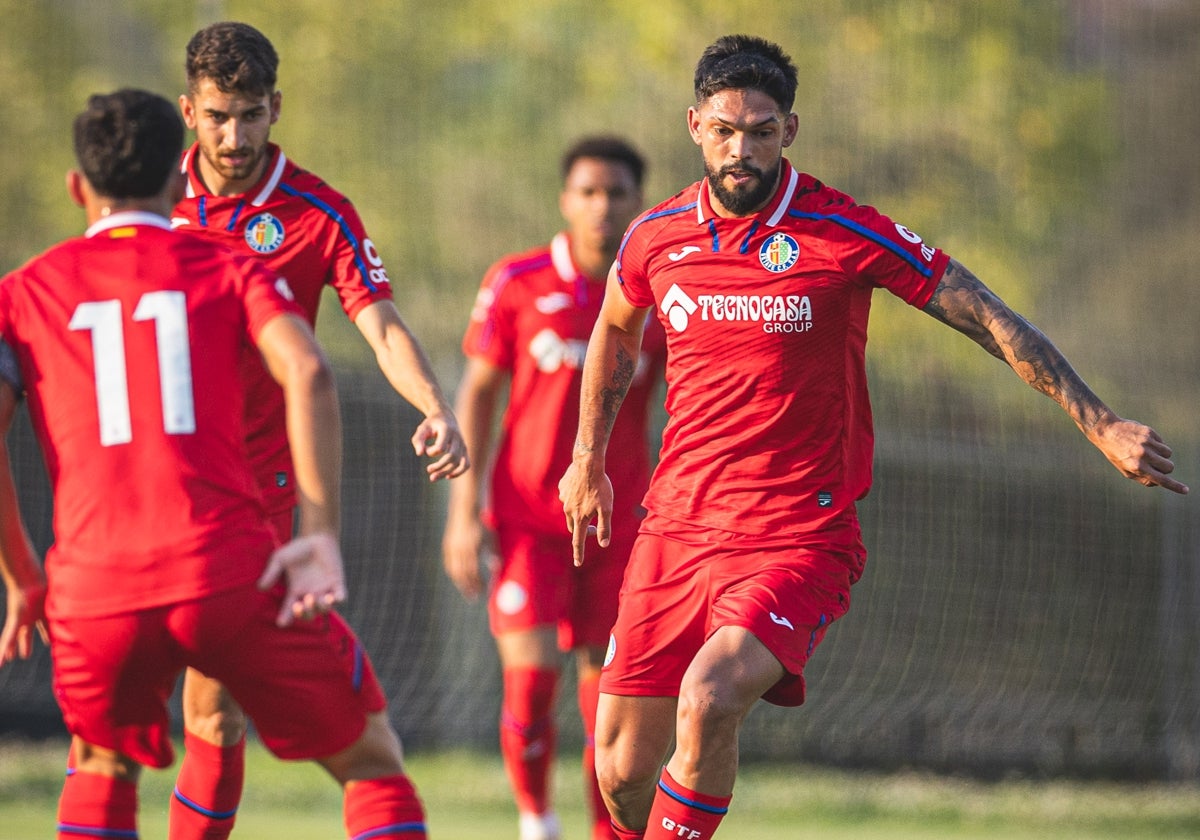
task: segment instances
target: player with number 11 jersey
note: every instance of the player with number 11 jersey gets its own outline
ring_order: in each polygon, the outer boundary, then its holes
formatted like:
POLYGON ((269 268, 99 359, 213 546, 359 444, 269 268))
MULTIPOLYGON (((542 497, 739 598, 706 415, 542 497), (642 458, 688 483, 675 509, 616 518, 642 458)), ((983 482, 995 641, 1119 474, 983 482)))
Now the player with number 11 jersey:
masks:
POLYGON ((47 555, 48 615, 76 619, 124 613, 197 598, 256 582, 275 543, 264 522, 261 498, 245 455, 242 388, 238 372, 246 357, 259 358, 253 342, 261 326, 279 314, 299 314, 286 285, 259 265, 182 232, 172 232, 165 218, 144 212, 113 213, 0 281, 0 337, 13 349, 54 494, 54 544, 47 555))

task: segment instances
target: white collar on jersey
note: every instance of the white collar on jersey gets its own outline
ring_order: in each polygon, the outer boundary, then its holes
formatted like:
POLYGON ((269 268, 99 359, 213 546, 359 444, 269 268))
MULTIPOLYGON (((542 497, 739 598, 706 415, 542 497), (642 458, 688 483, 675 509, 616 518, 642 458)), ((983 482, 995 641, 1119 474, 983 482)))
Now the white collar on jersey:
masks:
POLYGON ((164 217, 155 213, 144 211, 119 211, 99 220, 87 228, 84 235, 90 238, 105 231, 120 227, 135 225, 151 226, 171 230, 170 222, 164 217))
MULTIPOLYGON (((252 206, 260 206, 265 203, 280 181, 286 166, 286 155, 279 149, 272 172, 262 188, 251 202, 252 206)), ((196 193, 192 181, 190 170, 193 153, 197 147, 193 146, 189 149, 182 162, 181 171, 188 175, 186 183, 186 197, 195 199, 196 193)))
MULTIPOLYGON (((789 173, 788 182, 782 196, 775 210, 766 222, 767 226, 775 226, 781 221, 787 210, 794 195, 798 182, 798 171, 789 165, 787 169, 789 173)), ((704 214, 704 202, 698 193, 697 208, 697 220, 699 224, 704 224, 706 220, 704 214)), ((713 200, 707 179, 703 179, 700 184, 700 190, 709 190, 708 194, 710 205, 713 200)))
POLYGON ((559 276, 564 282, 573 283, 581 275, 576 267, 571 256, 569 238, 566 232, 559 231, 553 238, 550 246, 552 262, 559 276))

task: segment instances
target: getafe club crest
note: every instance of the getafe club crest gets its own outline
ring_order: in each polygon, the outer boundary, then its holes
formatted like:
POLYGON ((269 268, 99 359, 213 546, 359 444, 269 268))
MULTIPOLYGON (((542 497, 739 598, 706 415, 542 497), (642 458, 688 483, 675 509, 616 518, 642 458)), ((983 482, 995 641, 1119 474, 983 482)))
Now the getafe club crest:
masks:
POLYGON ((797 241, 790 235, 783 233, 776 233, 764 241, 759 251, 760 264, 767 270, 773 273, 783 272, 792 267, 797 261, 799 254, 799 247, 797 241))
POLYGON ((283 224, 276 218, 268 213, 260 213, 249 220, 246 225, 244 237, 247 244, 254 252, 261 254, 268 254, 277 250, 283 243, 285 236, 283 224))

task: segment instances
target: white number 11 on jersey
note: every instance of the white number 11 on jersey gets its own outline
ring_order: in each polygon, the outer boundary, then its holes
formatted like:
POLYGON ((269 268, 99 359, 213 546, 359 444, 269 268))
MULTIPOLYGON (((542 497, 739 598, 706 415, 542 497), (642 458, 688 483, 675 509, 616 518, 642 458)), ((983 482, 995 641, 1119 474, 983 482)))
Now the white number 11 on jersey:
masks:
MULTIPOLYGON (((164 290, 146 293, 140 298, 132 316, 133 321, 155 321, 155 326, 164 431, 168 434, 192 434, 196 427, 185 293, 164 290)), ((123 320, 120 300, 79 303, 69 323, 70 330, 90 330, 94 360, 94 372, 101 444, 107 446, 129 443, 132 439, 123 320)))

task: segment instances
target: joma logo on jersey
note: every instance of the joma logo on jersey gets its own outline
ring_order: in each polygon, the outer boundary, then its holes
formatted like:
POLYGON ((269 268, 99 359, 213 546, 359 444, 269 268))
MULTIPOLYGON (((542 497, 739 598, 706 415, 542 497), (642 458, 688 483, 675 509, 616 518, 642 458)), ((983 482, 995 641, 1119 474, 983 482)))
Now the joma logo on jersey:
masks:
POLYGON ((282 222, 269 213, 260 213, 249 220, 246 226, 244 236, 245 241, 250 248, 257 253, 262 254, 274 253, 282 244, 285 238, 285 231, 282 222))
POLYGON ((799 245, 793 237, 784 233, 775 233, 764 241, 759 251, 759 259, 763 268, 773 273, 780 273, 792 267, 799 258, 799 245))

